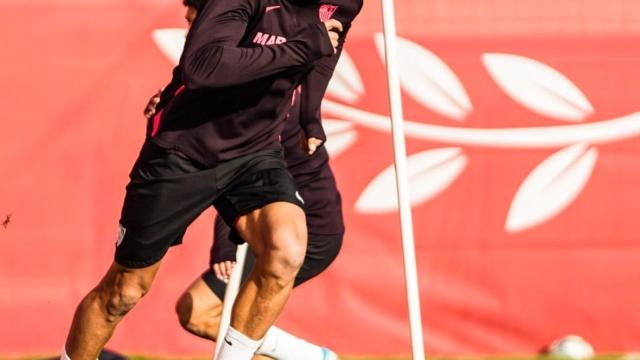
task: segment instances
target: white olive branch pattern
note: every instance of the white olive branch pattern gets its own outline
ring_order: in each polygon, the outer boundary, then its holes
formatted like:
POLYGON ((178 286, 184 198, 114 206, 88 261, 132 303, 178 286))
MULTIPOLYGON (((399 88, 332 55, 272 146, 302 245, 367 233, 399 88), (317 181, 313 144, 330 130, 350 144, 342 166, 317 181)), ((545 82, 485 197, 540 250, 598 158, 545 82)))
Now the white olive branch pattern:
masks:
MULTIPOLYGON (((450 145, 455 147, 435 149, 411 155, 408 159, 409 178, 412 205, 418 205, 429 201, 452 184, 465 168, 467 159, 461 146, 468 146, 519 149, 532 149, 539 148, 560 149, 532 170, 515 194, 505 222, 505 230, 509 233, 517 233, 537 226, 555 217, 563 211, 576 199, 586 186, 597 161, 598 153, 596 144, 618 141, 640 135, 640 111, 619 118, 583 124, 491 129, 434 125, 416 121, 405 120, 406 137, 450 145), (450 157, 441 158, 445 153, 450 157)), ((505 93, 516 102, 535 113, 556 120, 575 123, 582 122, 594 114, 592 105, 578 87, 560 72, 547 65, 532 59, 512 54, 483 54, 482 61, 491 76, 505 93)), ((417 102, 435 112, 456 121, 462 121, 474 108, 461 83, 450 68, 434 54, 421 46, 400 37, 398 44, 401 84, 404 91, 417 102)), ((396 211, 395 182, 392 164, 377 175, 365 189, 355 205, 356 211, 369 214, 396 211)), ((323 111, 361 126, 390 133, 390 119, 386 116, 368 112, 325 98, 323 111)), ((374 38, 383 61, 381 34, 376 34, 374 38)))
MULTIPOLYGON (((417 206, 425 203, 442 193, 463 173, 468 161, 463 146, 517 149, 552 149, 556 151, 531 171, 515 194, 505 221, 505 232, 515 233, 536 227, 552 219, 565 210, 584 191, 599 156, 596 145, 640 136, 640 111, 613 119, 581 123, 594 115, 594 109, 588 99, 572 81, 555 69, 536 60, 513 54, 486 53, 482 55, 481 60, 494 81, 512 100, 538 115, 572 124, 534 127, 496 128, 491 129, 467 127, 434 125, 405 119, 405 135, 410 138, 444 144, 448 146, 415 153, 408 157, 408 166, 412 205, 417 206)), ((402 38, 398 38, 401 84, 404 92, 419 104, 440 115, 457 122, 462 122, 473 110, 472 102, 454 71, 440 58, 420 45, 402 38)), ((323 114, 330 114, 334 119, 323 119, 328 137, 327 148, 333 156, 339 155, 358 140, 356 125, 379 131, 391 132, 389 116, 365 111, 353 106, 367 93, 353 59, 344 51, 327 90, 327 96, 340 101, 328 99, 323 100, 323 114)), ((355 205, 355 211, 364 214, 390 213, 397 210, 393 165, 389 165, 376 176, 363 191, 355 205)), ((184 44, 185 29, 160 29, 153 32, 153 39, 162 51, 174 64, 178 63, 184 44)), ((383 61, 382 34, 375 34, 374 39, 383 61)))

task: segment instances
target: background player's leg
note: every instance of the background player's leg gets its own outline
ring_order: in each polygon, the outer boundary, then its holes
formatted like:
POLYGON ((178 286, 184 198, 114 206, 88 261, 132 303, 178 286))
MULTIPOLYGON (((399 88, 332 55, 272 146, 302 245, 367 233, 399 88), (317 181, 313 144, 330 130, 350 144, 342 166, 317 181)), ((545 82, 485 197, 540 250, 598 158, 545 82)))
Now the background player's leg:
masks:
POLYGON ((160 265, 160 261, 146 268, 136 269, 126 268, 114 262, 97 287, 87 294, 77 308, 65 347, 67 355, 74 360, 95 360, 103 347, 111 336, 116 326, 125 314, 133 308, 136 304, 148 291, 160 265))
MULTIPOLYGON (((209 340, 216 341, 223 305, 221 299, 224 295, 226 284, 214 275, 213 271, 210 269, 205 272, 190 285, 181 296, 176 304, 176 311, 182 327, 189 332, 195 335, 209 340)), ((327 348, 308 342, 272 325, 268 331, 261 346, 259 347, 253 360, 266 360, 270 359, 287 360, 297 360, 301 358, 308 360, 325 360, 336 359, 337 355, 327 348)), ((342 241, 342 234, 329 238, 323 237, 319 239, 310 235, 304 262, 302 267, 296 277, 294 285, 299 285, 320 274, 337 257, 342 241)), ((245 262, 244 272, 248 273, 253 269, 255 258, 250 251, 245 262)))
MULTIPOLYGON (((226 285, 210 267, 186 289, 176 304, 176 312, 183 328, 196 336, 215 341, 216 339, 223 307, 223 301, 226 285)), ((272 325, 267 333, 262 344, 255 353, 266 356, 255 355, 254 360, 262 359, 297 360, 301 358, 308 360, 325 360, 336 359, 337 355, 328 349, 306 341, 272 325)), ((295 279, 294 286, 298 286, 323 272, 337 256, 341 247, 343 236, 342 232, 334 235, 319 235, 309 234, 308 242, 304 262, 295 279)), ((228 227, 217 218, 214 230, 217 241, 227 241, 229 234, 228 227)), ((255 263, 255 256, 249 250, 245 263, 242 283, 246 280, 255 263)))
POLYGON ((211 340, 216 341, 218 331, 223 307, 222 301, 211 290, 202 277, 198 277, 185 291, 176 303, 176 311, 181 326, 187 331, 199 337, 211 340))
POLYGON ((309 342, 301 338, 295 336, 273 325, 268 331, 264 341, 259 348, 256 354, 265 355, 268 359, 287 360, 297 360, 301 359, 310 360, 334 360, 338 359, 337 355, 329 349, 309 342))
MULTIPOLYGON (((201 277, 198 277, 182 295, 179 299, 176 305, 176 309, 180 322, 184 329, 197 336, 214 341, 216 341, 222 312, 223 303, 219 297, 214 293, 201 277)), ((269 360, 274 358, 260 355, 256 355, 252 360, 269 360)))

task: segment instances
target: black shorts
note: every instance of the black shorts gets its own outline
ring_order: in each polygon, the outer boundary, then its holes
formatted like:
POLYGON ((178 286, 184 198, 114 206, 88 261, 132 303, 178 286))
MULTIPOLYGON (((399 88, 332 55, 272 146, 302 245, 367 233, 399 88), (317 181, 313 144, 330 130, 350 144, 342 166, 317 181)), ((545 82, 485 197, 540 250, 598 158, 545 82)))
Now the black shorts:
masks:
MULTIPOLYGON (((344 232, 344 226, 341 205, 341 197, 328 161, 326 150, 322 147, 312 158, 303 153, 304 161, 289 169, 294 175, 294 180, 305 202, 305 210, 308 234, 307 252, 303 265, 296 278, 295 282, 296 286, 316 276, 326 269, 337 256, 342 244, 344 232)), ((235 235, 224 222, 216 218, 214 229, 214 244, 211 250, 210 266, 214 263, 229 259, 235 259, 235 248, 218 242, 226 242, 230 239, 235 242, 235 235)), ((211 271, 205 271, 202 275, 203 279, 215 294, 222 300, 226 286, 222 281, 218 280, 211 271)), ((244 273, 246 278, 249 269, 253 268, 254 257, 249 250, 244 273)))
MULTIPOLYGON (((342 235, 333 238, 329 237, 315 237, 311 234, 309 234, 307 250, 303 264, 295 279, 294 288, 323 272, 333 261, 337 256, 340 250, 342 243, 342 235)), ((217 278, 210 267, 200 276, 203 280, 212 291, 219 299, 223 300, 226 288, 226 284, 217 278)), ((255 256, 249 248, 243 271, 242 282, 245 281, 254 265, 255 261, 255 256)))
POLYGON ((303 207, 303 203, 299 200, 293 179, 288 172, 280 150, 266 150, 225 162, 213 168, 208 168, 193 161, 178 152, 161 148, 148 140, 144 145, 130 175, 120 221, 120 233, 116 244, 115 261, 120 265, 131 268, 140 268, 154 264, 164 256, 170 246, 180 244, 187 228, 204 210, 213 205, 228 225, 233 225, 238 217, 274 202, 284 201, 303 207))

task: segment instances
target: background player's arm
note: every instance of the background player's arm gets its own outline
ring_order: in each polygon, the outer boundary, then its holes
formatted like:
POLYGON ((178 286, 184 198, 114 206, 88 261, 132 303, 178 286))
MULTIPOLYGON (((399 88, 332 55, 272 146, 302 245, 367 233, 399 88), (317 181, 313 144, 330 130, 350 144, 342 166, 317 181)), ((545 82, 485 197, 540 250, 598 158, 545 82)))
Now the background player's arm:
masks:
POLYGON ((200 11, 189 33, 180 62, 183 72, 183 79, 186 87, 190 89, 207 88, 214 88, 239 85, 272 75, 294 67, 302 66, 335 52, 324 24, 312 24, 291 37, 285 43, 274 46, 260 46, 248 48, 237 47, 246 33, 247 27, 253 17, 258 16, 258 12, 263 10, 254 1, 244 0, 225 0, 223 1, 208 1, 200 11))
POLYGON ((311 155, 320 146, 326 141, 326 135, 322 126, 321 119, 321 103, 342 51, 351 22, 345 24, 337 45, 335 54, 330 57, 325 57, 317 61, 311 71, 305 78, 302 83, 302 91, 300 97, 301 104, 300 109, 300 124, 305 134, 307 140, 303 141, 303 149, 311 155))
POLYGON ((220 261, 222 262, 215 263, 211 266, 214 273, 217 278, 222 281, 226 283, 229 281, 231 275, 236 263, 235 261, 220 261))
POLYGON ((163 89, 159 89, 149 100, 145 108, 143 113, 146 118, 149 119, 156 113, 156 107, 159 102, 160 102, 160 97, 162 90, 163 89))
POLYGON ((236 262, 237 245, 230 239, 230 228, 218 217, 216 217, 215 224, 215 239, 212 245, 210 253, 210 266, 217 278, 227 283, 233 268, 236 262))

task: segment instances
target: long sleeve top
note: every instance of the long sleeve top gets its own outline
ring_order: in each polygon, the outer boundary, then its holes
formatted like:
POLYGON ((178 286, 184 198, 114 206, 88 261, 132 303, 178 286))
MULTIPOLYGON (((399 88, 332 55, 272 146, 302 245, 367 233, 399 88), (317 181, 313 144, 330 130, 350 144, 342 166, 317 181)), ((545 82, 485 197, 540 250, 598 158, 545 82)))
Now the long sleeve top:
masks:
POLYGON ((333 56, 333 50, 326 30, 318 16, 318 3, 313 1, 290 0, 210 0, 201 8, 187 38, 184 51, 174 75, 173 85, 166 88, 174 91, 169 100, 162 102, 156 117, 152 140, 161 147, 175 149, 206 166, 214 166, 221 162, 262 150, 280 147, 280 137, 289 108, 293 91, 312 70, 316 61, 333 56))
MULTIPOLYGON (((344 30, 340 37, 337 53, 315 62, 313 67, 302 80, 301 86, 294 93, 292 104, 281 136, 281 140, 288 169, 299 189, 314 189, 305 193, 305 202, 308 208, 327 206, 326 198, 337 197, 338 201, 328 203, 335 207, 327 211, 341 212, 339 197, 329 163, 329 156, 325 148, 321 147, 311 156, 302 150, 300 144, 301 137, 313 137, 326 140, 321 124, 320 108, 326 89, 335 69, 343 48, 348 33, 353 21, 361 10, 362 0, 319 1, 315 15, 319 20, 322 6, 328 7, 327 11, 333 11, 331 15, 343 24, 344 30)), ((215 232, 222 237, 216 238, 211 250, 210 265, 223 261, 235 261, 236 244, 228 239, 229 230, 215 232)), ((316 236, 323 234, 336 234, 344 231, 342 216, 326 217, 311 216, 307 215, 307 228, 315 232, 316 236)), ((217 220, 216 227, 228 227, 222 222, 217 220)), ((313 215, 325 213, 317 210, 313 215)))

